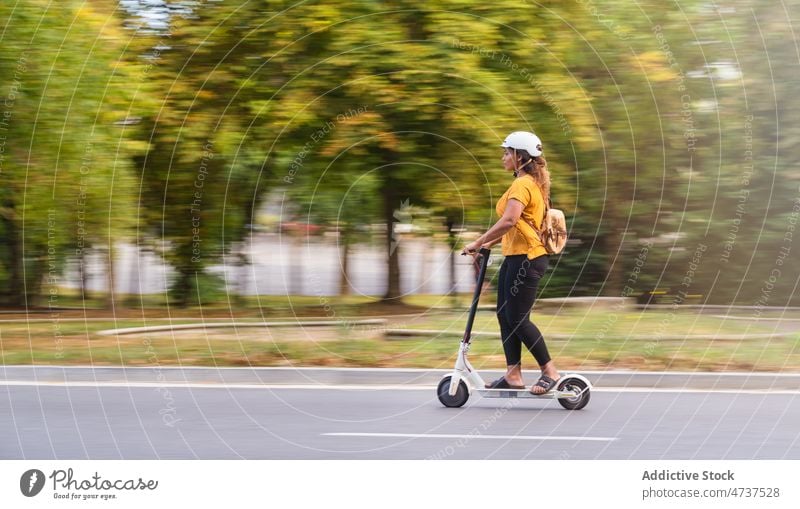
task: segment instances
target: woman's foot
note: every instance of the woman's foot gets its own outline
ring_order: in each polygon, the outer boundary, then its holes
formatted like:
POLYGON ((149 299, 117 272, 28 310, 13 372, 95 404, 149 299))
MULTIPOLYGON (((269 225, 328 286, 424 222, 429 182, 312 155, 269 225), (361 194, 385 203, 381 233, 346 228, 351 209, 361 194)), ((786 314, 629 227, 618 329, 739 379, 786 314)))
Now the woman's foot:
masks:
POLYGON ((518 365, 514 366, 508 366, 506 374, 503 376, 509 385, 518 386, 524 387, 524 383, 521 372, 521 367, 518 365))
POLYGON ((486 389, 525 389, 524 385, 511 384, 504 377, 500 377, 500 378, 484 385, 486 389))
POLYGON ((531 387, 530 392, 536 395, 545 394, 554 388, 560 378, 560 375, 554 366, 552 360, 542 367, 542 375, 536 383, 531 387))

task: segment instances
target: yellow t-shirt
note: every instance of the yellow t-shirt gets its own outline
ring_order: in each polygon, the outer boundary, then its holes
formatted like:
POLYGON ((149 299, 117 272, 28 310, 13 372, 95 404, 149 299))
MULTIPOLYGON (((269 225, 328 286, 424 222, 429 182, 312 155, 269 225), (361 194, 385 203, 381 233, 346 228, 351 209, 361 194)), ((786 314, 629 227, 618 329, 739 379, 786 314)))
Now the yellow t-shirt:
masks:
MULTIPOLYGON (((516 178, 508 189, 497 202, 496 209, 498 216, 502 217, 509 199, 514 199, 523 204, 521 219, 534 224, 538 230, 541 225, 545 210, 544 198, 538 185, 530 175, 525 174, 516 178)), ((548 253, 535 232, 530 232, 534 237, 527 238, 525 234, 531 230, 514 226, 502 238, 502 252, 503 256, 526 254, 529 260, 548 253)))

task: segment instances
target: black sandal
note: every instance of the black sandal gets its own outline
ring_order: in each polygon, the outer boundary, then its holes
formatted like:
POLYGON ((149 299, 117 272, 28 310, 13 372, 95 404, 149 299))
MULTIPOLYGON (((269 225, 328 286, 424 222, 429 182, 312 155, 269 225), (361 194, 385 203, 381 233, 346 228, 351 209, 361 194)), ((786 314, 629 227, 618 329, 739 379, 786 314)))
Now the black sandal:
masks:
POLYGON ((531 388, 530 392, 535 395, 541 395, 545 394, 554 388, 559 380, 555 380, 543 374, 531 388), (544 392, 539 393, 533 391, 533 387, 540 387, 544 389, 544 392))
POLYGON ((485 388, 490 389, 523 389, 526 387, 523 385, 512 385, 508 383, 504 376, 498 379, 486 384, 485 383, 485 388))

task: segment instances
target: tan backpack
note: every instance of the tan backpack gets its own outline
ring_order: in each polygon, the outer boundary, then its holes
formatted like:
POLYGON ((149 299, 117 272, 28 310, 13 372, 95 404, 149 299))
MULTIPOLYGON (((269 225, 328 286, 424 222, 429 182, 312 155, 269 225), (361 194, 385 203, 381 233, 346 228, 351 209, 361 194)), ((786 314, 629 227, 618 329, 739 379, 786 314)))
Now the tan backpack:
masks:
POLYGON ((517 224, 518 228, 521 223, 532 230, 539 238, 548 254, 552 255, 561 253, 566 245, 567 239, 566 219, 562 210, 551 208, 551 200, 548 198, 545 204, 545 213, 541 224, 541 228, 536 228, 533 223, 525 220, 521 217, 517 224))

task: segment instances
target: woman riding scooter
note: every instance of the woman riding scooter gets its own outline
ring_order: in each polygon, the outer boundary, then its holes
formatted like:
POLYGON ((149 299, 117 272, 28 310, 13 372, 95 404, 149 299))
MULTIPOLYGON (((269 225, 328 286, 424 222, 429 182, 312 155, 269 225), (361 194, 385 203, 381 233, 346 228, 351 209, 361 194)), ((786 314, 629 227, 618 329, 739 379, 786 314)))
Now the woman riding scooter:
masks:
POLYGON ((509 134, 501 146, 503 150, 502 162, 506 171, 513 172, 515 179, 496 204, 496 212, 500 218, 495 225, 473 242, 465 246, 464 253, 476 256, 481 247, 487 248, 502 241, 502 253, 505 257, 499 271, 498 281, 497 314, 507 366, 506 375, 486 385, 487 389, 525 389, 521 369, 521 345, 525 345, 535 358, 541 370, 541 375, 529 391, 534 394, 545 394, 555 387, 560 377, 554 364, 550 357, 543 337, 537 326, 530 321, 530 313, 536 298, 538 284, 548 266, 549 257, 542 242, 534 232, 541 227, 550 190, 550 178, 540 140, 534 133, 519 131, 509 134), (518 221, 525 221, 534 228, 517 228, 518 221))

